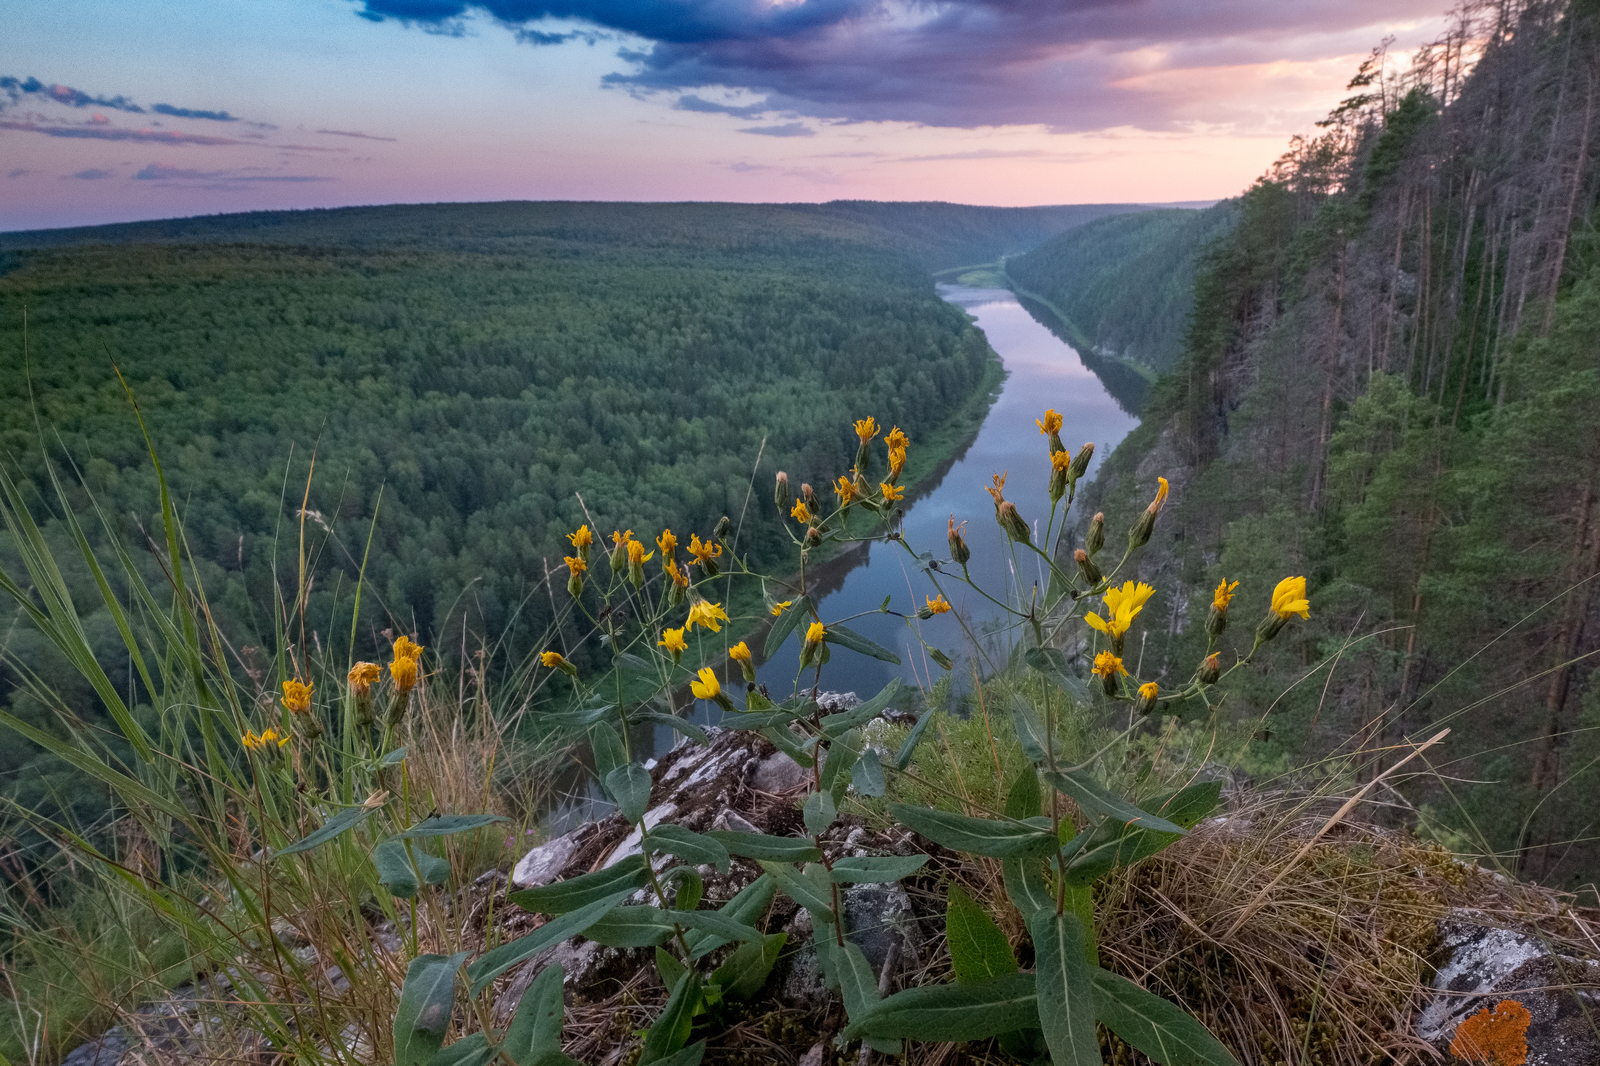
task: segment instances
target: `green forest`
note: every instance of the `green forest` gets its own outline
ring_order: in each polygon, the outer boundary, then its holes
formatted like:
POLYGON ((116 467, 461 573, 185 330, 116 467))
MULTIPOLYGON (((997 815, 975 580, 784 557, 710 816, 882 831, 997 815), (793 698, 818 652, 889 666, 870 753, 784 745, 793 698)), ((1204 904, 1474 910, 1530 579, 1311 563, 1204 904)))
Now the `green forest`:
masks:
POLYGON ((1143 424, 1112 456, 1086 510, 1134 505, 1153 471, 1170 471, 1173 504, 1142 574, 1162 591, 1150 608, 1147 657, 1178 665, 1206 643, 1201 625, 1219 580, 1270 587, 1288 551, 1310 578, 1315 613, 1284 654, 1303 682, 1289 688, 1261 662, 1233 717, 1257 738, 1251 776, 1282 785, 1285 771, 1356 753, 1369 781, 1397 759, 1393 746, 1453 730, 1428 776, 1387 794, 1386 816, 1467 853, 1495 855, 1521 877, 1561 885, 1591 884, 1600 871, 1600 621, 1594 588, 1600 568, 1600 237, 1596 230, 1595 87, 1600 77, 1600 9, 1593 4, 1464 5, 1447 36, 1404 66, 1377 50, 1350 85, 1352 95, 1241 198, 1232 232, 1202 256, 1180 359, 1153 389, 1143 424), (1468 39, 1488 42, 1473 67, 1458 44, 1468 39))
MULTIPOLYGON (((869 409, 911 436, 913 478, 937 459, 914 448, 983 396, 994 356, 961 311, 937 298, 927 267, 1003 254, 1116 208, 975 209, 936 204, 818 206, 489 204, 256 214, 0 236, 0 350, 12 371, 0 376, 0 431, 7 475, 18 480, 50 536, 65 544, 50 480, 52 466, 79 512, 99 508, 124 543, 141 547, 157 528, 157 481, 134 404, 180 505, 189 552, 241 672, 259 676, 284 614, 278 589, 295 586, 301 525, 312 548, 309 653, 336 648, 371 658, 394 632, 414 633, 452 662, 483 649, 513 664, 544 641, 555 610, 548 575, 570 548, 564 534, 587 522, 602 534, 624 523, 707 535, 724 514, 740 524, 738 550, 763 564, 779 557, 781 531, 769 508, 746 507, 753 478, 763 495, 778 468, 805 482, 849 466, 839 429, 869 409), (365 567, 358 619, 353 592, 365 567)), ((51 720, 32 691, 52 689, 93 723, 97 701, 85 682, 26 625, 6 625, 0 690, 26 721, 51 720)), ((93 821, 105 798, 18 737, 0 743, 0 770, 23 805, 49 810, 58 802, 93 821)), ((122 687, 131 680, 104 607, 82 620, 122 687)), ((88 572, 72 574, 86 603, 96 601, 88 572)), ((581 634, 556 636, 584 663, 581 634)))
POLYGON ((1082 352, 1124 360, 1158 371, 1168 369, 1182 354, 1185 329, 1194 300, 1194 279, 1201 254, 1230 232, 1237 219, 1237 203, 1228 200, 1204 210, 1163 209, 1105 217, 1064 232, 1028 252, 1005 260, 1004 271, 1018 293, 1046 306, 1035 312, 1082 352))

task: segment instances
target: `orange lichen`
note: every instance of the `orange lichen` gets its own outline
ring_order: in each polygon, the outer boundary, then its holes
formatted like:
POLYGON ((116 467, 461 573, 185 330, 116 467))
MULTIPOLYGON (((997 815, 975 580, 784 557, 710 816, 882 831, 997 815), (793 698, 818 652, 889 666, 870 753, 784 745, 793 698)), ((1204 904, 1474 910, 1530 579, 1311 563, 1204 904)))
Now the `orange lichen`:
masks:
POLYGON ((1491 1063, 1495 1066, 1524 1066, 1530 1053, 1525 1037, 1531 1021, 1531 1014, 1519 1001, 1503 1000, 1492 1009, 1485 1008, 1461 1022, 1450 1046, 1451 1053, 1458 1058, 1473 1062, 1491 1063))

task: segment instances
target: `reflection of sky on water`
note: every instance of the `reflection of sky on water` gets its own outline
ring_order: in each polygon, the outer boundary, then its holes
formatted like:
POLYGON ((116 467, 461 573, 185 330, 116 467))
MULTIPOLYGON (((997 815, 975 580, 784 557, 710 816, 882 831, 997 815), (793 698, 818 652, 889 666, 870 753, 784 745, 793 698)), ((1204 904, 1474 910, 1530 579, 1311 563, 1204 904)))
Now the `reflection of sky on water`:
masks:
MULTIPOLYGON (((973 556, 969 566, 974 580, 993 595, 1029 596, 1034 583, 1044 584, 1043 561, 1030 551, 1011 552, 1008 540, 994 520, 993 502, 985 490, 993 473, 1008 473, 1005 494, 1042 537, 1049 514, 1047 445, 1034 422, 1052 407, 1064 417, 1063 440, 1074 451, 1088 440, 1097 448, 1090 473, 1138 422, 1126 414, 1072 349, 1030 316, 1006 290, 940 286, 941 295, 972 313, 1009 374, 978 435, 933 489, 916 500, 903 521, 906 546, 947 558, 947 519, 968 523, 964 534, 973 556)), ((866 552, 866 561, 849 570, 842 587, 823 598, 820 611, 825 622, 876 610, 888 594, 892 609, 910 613, 936 590, 905 546, 874 542, 866 552)), ((850 628, 897 652, 905 663, 900 668, 835 647, 821 678, 824 690, 856 691, 866 699, 895 676, 925 685, 941 673, 901 618, 874 613, 847 623, 850 628)), ((978 633, 997 624, 1002 612, 959 581, 942 580, 945 595, 978 633)), ((920 627, 923 638, 959 660, 971 654, 968 638, 953 614, 910 624, 920 627)), ((799 644, 792 636, 783 651, 759 673, 776 697, 792 692, 799 644)))

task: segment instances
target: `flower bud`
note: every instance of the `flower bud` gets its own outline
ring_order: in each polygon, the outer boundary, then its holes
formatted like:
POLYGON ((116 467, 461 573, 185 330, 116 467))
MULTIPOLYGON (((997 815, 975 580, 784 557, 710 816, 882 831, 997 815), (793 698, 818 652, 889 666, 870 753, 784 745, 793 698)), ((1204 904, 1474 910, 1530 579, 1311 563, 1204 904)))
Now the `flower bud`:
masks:
POLYGON ((583 587, 583 577, 581 571, 573 570, 570 574, 567 588, 570 596, 577 599, 581 594, 583 587))
POLYGON ((1094 449, 1094 442, 1086 442, 1073 457, 1068 472, 1069 481, 1075 484, 1085 473, 1093 455, 1094 449))
POLYGON ((610 557, 610 568, 614 574, 621 574, 628 566, 628 552, 626 546, 626 539, 616 542, 610 557))
POLYGON ((1225 630, 1227 626, 1227 609, 1217 607, 1214 603, 1209 611, 1205 626, 1205 630, 1209 637, 1215 638, 1220 636, 1225 630))
POLYGON ((1288 620, 1269 610, 1267 615, 1256 630, 1256 642, 1258 646, 1275 638, 1286 624, 1288 620))
POLYGON ((1149 540, 1152 533, 1156 514, 1147 510, 1141 513, 1135 524, 1129 530, 1129 544, 1130 550, 1144 546, 1149 540))
POLYGON ((1056 503, 1065 495, 1068 488, 1068 474, 1070 467, 1071 458, 1070 454, 1064 450, 1053 451, 1051 455, 1051 474, 1048 485, 1048 494, 1052 503, 1056 503))
POLYGON ((941 666, 942 669, 949 671, 953 669, 953 662, 944 652, 936 648, 929 648, 929 654, 934 662, 941 666))
POLYGON ((786 472, 779 471, 776 476, 774 494, 774 501, 780 514, 784 513, 788 510, 789 496, 789 479, 786 472))
POLYGON ((966 545, 960 529, 956 525, 951 514, 949 521, 947 538, 952 560, 959 565, 965 566, 971 558, 970 550, 966 545))
POLYGON ((818 515, 823 513, 820 502, 812 486, 808 483, 801 483, 801 497, 811 514, 818 515))
POLYGON ((1105 517, 1103 512, 1098 512, 1092 517, 1085 541, 1085 547, 1088 553, 1092 556, 1101 550, 1105 541, 1104 527, 1105 517))
POLYGON ((1219 680, 1221 671, 1220 660, 1220 653, 1213 653, 1204 660, 1199 669, 1197 675, 1199 681, 1206 685, 1214 684, 1219 680))
POLYGON ((998 506, 996 512, 997 521, 1012 540, 1021 543, 1030 543, 1030 529, 1026 521, 1021 518, 1014 504, 1009 501, 1002 501, 998 506))
POLYGON ((714 530, 714 535, 718 541, 725 541, 731 531, 732 526, 731 521, 727 515, 721 517, 714 530))
POLYGON ((1088 552, 1081 548, 1074 551, 1074 558, 1081 573, 1088 584, 1092 587, 1100 584, 1104 578, 1103 574, 1089 556, 1088 552))
POLYGON ((818 546, 822 543, 822 534, 820 529, 816 526, 812 526, 807 529, 806 538, 807 544, 813 547, 818 546))
POLYGON ((1147 682, 1139 687, 1138 694, 1135 704, 1135 712, 1141 715, 1147 715, 1155 709, 1159 690, 1156 682, 1147 682))

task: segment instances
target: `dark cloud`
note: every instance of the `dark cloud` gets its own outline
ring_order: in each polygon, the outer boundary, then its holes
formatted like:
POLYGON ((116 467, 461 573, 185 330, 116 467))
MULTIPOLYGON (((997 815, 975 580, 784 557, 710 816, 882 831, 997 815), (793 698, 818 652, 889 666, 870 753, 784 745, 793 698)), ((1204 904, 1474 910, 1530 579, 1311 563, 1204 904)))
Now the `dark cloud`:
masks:
POLYGON ((675 107, 680 110, 695 112, 724 114, 747 120, 754 119, 772 110, 767 105, 733 106, 707 101, 696 95, 689 94, 678 98, 675 107))
POLYGON ((151 111, 178 118, 201 119, 224 122, 239 122, 238 118, 225 111, 219 111, 183 108, 167 104, 158 103, 152 106, 151 111))
POLYGON ((395 142, 397 138, 372 135, 357 131, 348 131, 328 129, 319 129, 314 132, 319 134, 378 141, 395 142))
POLYGON ((798 121, 779 125, 740 128, 737 132, 773 137, 808 137, 815 136, 815 130, 798 121))
POLYGON ((35 95, 66 106, 81 108, 92 106, 134 113, 144 113, 144 109, 121 95, 113 97, 95 96, 65 85, 44 83, 35 77, 21 79, 11 76, 0 76, 0 92, 4 92, 14 102, 24 95, 35 95))
POLYGON ((86 180, 101 180, 114 176, 114 172, 107 169, 87 169, 70 175, 71 178, 86 180))
MULTIPOLYGON (((294 183, 327 181, 335 179, 323 176, 260 174, 237 170, 223 170, 205 171, 151 163, 134 175, 135 180, 181 182, 203 181, 212 183, 236 184, 271 182, 289 182, 294 183)), ((219 187, 213 184, 207 187, 219 187)))
POLYGON ((85 126, 67 126, 47 125, 33 122, 0 120, 0 129, 6 129, 40 133, 51 137, 158 143, 173 145, 191 145, 210 146, 246 144, 251 143, 230 138, 189 134, 178 131, 152 130, 130 130, 99 125, 85 126))
POLYGON ((696 93, 715 86, 764 94, 761 104, 725 110, 747 120, 763 110, 850 121, 906 121, 962 128, 1007 124, 1043 124, 1058 131, 1090 131, 1125 125, 1161 130, 1183 129, 1196 122, 1265 121, 1239 104, 1220 103, 1230 92, 1260 98, 1259 86, 1235 77, 1238 69, 1286 59, 1313 60, 1367 50, 1386 24, 1439 15, 1441 0, 939 0, 567 0, 357 0, 363 18, 452 26, 481 13, 522 34, 540 34, 532 25, 547 18, 577 20, 644 39, 646 46, 618 53, 630 68, 607 76, 606 83, 637 93, 671 92, 685 110, 720 110, 696 93))
POLYGON ((35 172, 27 168, 16 168, 9 171, 6 175, 7 179, 13 179, 35 172))

